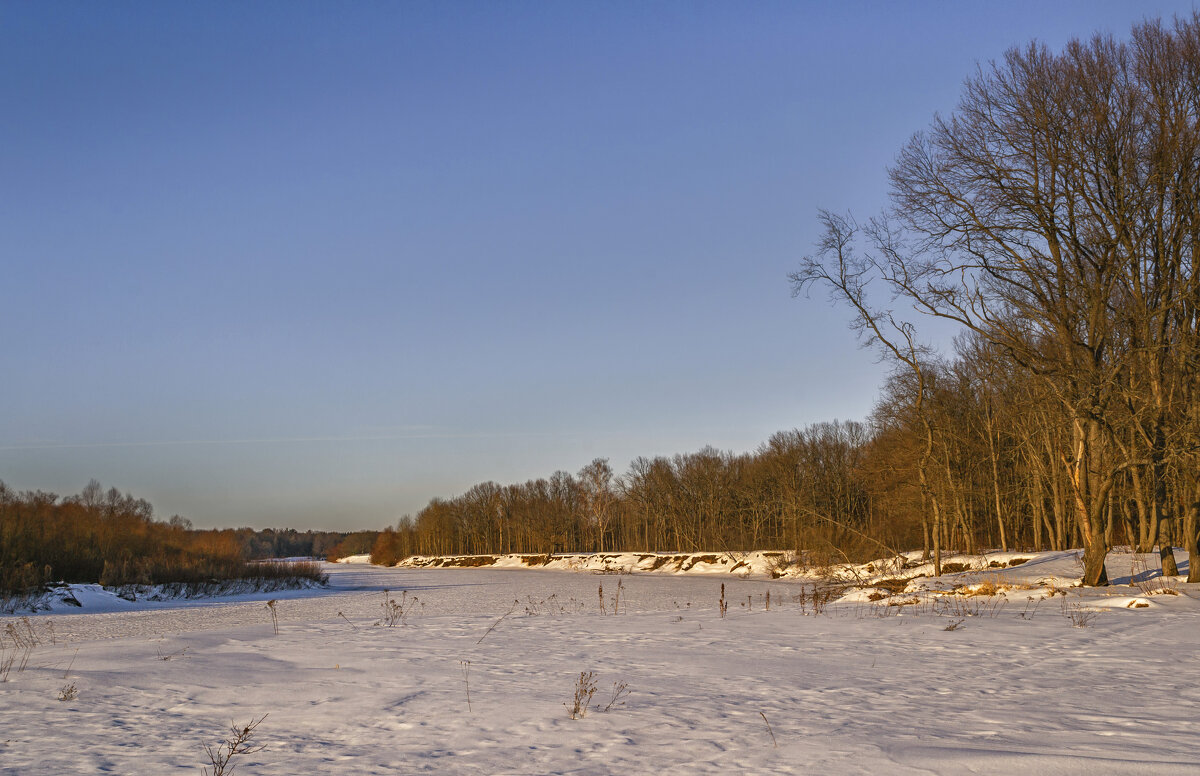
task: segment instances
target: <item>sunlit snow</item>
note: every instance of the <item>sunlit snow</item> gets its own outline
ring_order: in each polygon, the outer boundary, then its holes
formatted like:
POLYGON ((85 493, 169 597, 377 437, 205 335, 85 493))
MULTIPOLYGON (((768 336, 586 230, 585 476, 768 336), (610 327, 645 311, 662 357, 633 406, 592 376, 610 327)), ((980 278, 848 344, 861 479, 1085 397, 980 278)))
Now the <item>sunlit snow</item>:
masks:
MULTIPOLYGON (((1099 590, 1068 588, 1079 575, 1073 553, 1009 554, 1031 559, 1018 566, 918 580, 887 598, 865 584, 814 615, 808 581, 733 574, 609 574, 516 568, 385 569, 362 564, 332 564, 330 588, 222 600, 124 604, 125 609, 73 614, 62 608, 29 617, 0 617, 0 626, 37 635, 23 671, 14 664, 0 687, 0 772, 8 774, 197 773, 208 764, 202 745, 217 744, 230 725, 268 715, 256 734, 267 749, 233 761, 239 774, 479 774, 800 773, 875 774, 1199 774, 1200 733, 1192 720, 1200 689, 1195 643, 1200 624, 1197 586, 1138 583, 1099 590), (585 718, 571 720, 567 706, 583 671, 594 671, 598 688, 585 718), (998 596, 965 596, 968 586, 987 583, 1003 589, 998 596), (603 710, 619 681, 631 691, 624 704, 603 710), (407 609, 392 628, 383 621, 389 599, 407 609), (265 602, 276 599, 277 636, 265 602), (72 683, 78 697, 59 700, 72 683), (729 610, 719 614, 722 585, 729 610), (1088 611, 1084 628, 1072 620, 1088 611)), ((1129 583, 1132 556, 1114 553, 1108 565, 1114 580, 1129 583)))

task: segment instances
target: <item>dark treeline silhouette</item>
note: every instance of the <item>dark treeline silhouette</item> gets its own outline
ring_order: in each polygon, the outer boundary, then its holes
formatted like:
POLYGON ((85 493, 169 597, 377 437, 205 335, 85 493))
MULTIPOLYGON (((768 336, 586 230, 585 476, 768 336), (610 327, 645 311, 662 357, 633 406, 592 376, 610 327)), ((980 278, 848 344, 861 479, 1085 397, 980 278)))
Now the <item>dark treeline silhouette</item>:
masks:
POLYGON ((342 556, 369 552, 376 535, 377 531, 347 532, 306 530, 302 532, 294 529, 255 529, 245 527, 231 530, 245 559, 288 558, 292 557, 337 559, 342 556))
POLYGON ((1168 24, 1153 20, 1135 26, 1128 42, 1106 36, 1071 41, 1058 54, 1036 44, 1014 49, 967 78, 958 107, 912 138, 889 171, 892 206, 864 224, 825 211, 819 249, 792 276, 794 292, 825 291, 853 313, 853 327, 895 367, 868 424, 823 424, 777 435, 755 452, 741 456, 709 449, 672 458, 639 459, 619 478, 600 459, 579 472, 508 486, 484 483, 453 499, 437 500, 378 539, 374 556, 387 561, 410 554, 629 549, 663 550, 782 548, 852 557, 895 547, 923 546, 939 571, 945 550, 1083 547, 1084 584, 1106 584, 1106 555, 1115 542, 1160 552, 1165 574, 1177 573, 1171 544, 1188 549, 1190 581, 1200 581, 1200 165, 1200 14, 1168 24), (961 333, 951 354, 939 354, 921 345, 910 311, 954 324, 961 333))
POLYGON ((80 494, 63 498, 43 491, 15 492, 0 481, 0 592, 21 593, 55 581, 97 583, 114 586, 136 584, 195 583, 315 572, 315 567, 251 563, 256 558, 313 555, 314 546, 332 547, 348 537, 346 533, 236 530, 192 530, 190 522, 177 516, 167 521, 155 520, 150 503, 112 488, 106 491, 94 479, 80 494))

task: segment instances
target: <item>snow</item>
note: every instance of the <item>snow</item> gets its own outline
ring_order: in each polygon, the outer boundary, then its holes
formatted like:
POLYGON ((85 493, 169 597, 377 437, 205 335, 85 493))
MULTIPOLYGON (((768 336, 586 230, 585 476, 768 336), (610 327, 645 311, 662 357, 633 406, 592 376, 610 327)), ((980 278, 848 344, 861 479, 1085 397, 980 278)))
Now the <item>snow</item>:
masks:
MULTIPOLYGON (((1125 584, 1095 591, 1071 587, 1080 578, 1074 553, 1009 553, 1031 559, 1020 565, 912 580, 908 591, 871 601, 866 585, 814 616, 807 581, 727 572, 728 564, 703 563, 705 573, 598 574, 526 568, 381 568, 359 563, 329 564, 330 588, 196 601, 127 603, 119 610, 0 618, 0 630, 32 628, 42 642, 30 650, 27 667, 0 683, 0 774, 197 773, 207 762, 202 746, 216 745, 228 728, 268 714, 257 733, 266 750, 233 761, 239 774, 351 773, 526 774, 692 773, 987 774, 1200 774, 1196 753, 1200 738, 1189 711, 1200 699, 1200 665, 1193 659, 1200 616, 1200 586, 1158 580, 1177 595, 1125 584), (599 685, 588 716, 572 721, 566 709, 580 671, 594 671, 599 685), (408 612, 394 628, 381 624, 385 591, 408 612), (603 712, 615 681, 632 690, 625 704, 603 712), (1079 608, 1095 614, 1086 627, 1074 627, 1067 613, 1079 608), (964 595, 983 583, 1006 588, 997 596, 964 595), (266 600, 275 600, 280 633, 275 634, 266 600), (79 697, 59 701, 62 687, 74 683, 79 697), (725 618, 717 610, 723 584, 729 607, 725 618), (993 607, 953 617, 977 601, 993 607)), ((1114 580, 1129 582, 1132 556, 1115 554, 1108 565, 1114 580)), ((887 577, 863 565, 836 574, 887 577)))

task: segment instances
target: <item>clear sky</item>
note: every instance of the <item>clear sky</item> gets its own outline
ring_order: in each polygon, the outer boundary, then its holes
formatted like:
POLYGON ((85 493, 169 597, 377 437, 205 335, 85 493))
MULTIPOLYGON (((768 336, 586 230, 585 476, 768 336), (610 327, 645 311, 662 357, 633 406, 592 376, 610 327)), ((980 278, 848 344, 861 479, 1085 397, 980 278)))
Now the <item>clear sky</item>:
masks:
POLYGON ((979 63, 1035 38, 1054 46, 1100 30, 1123 36, 1142 17, 1191 12, 1191 2, 832 2, 826 3, 2 2, 0 18, 0 478, 13 488, 76 493, 92 478, 149 499, 163 518, 178 512, 201 526, 378 528, 482 480, 521 481, 605 457, 621 472, 632 458, 716 448, 750 451, 775 431, 833 418, 864 419, 884 372, 846 329, 847 314, 819 298, 791 300, 786 275, 817 240, 817 207, 872 214, 886 203, 885 169, 909 135, 954 106, 962 80, 979 63))

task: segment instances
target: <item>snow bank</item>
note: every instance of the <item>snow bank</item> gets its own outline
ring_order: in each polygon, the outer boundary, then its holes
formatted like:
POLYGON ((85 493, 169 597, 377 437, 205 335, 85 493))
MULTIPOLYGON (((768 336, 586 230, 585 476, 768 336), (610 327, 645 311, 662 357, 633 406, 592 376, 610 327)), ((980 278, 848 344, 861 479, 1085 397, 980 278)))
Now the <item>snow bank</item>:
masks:
MULTIPOLYGON (((935 575, 934 564, 916 551, 859 564, 811 565, 799 553, 780 551, 684 553, 613 553, 525 555, 412 556, 397 566, 412 569, 457 568, 539 569, 614 574, 696 575, 756 579, 792 580, 841 589, 843 602, 876 602, 903 596, 905 604, 935 605, 942 596, 975 597, 998 597, 1011 601, 1043 600, 1079 587, 1083 570, 1081 549, 1048 552, 990 551, 974 554, 946 554, 942 560, 942 575, 935 575)), ((1079 593, 1090 598, 1124 595, 1123 599, 1103 604, 1103 608, 1152 609, 1147 597, 1173 594, 1182 578, 1162 578, 1157 555, 1138 554, 1119 548, 1111 552, 1107 561, 1112 586, 1079 593)), ((1176 559, 1181 568, 1186 568, 1186 555, 1176 559)))
MULTIPOLYGON (((989 552, 977 555, 949 554, 943 558, 943 577, 934 577, 934 563, 921 560, 921 553, 913 552, 860 564, 816 565, 805 563, 802 555, 788 551, 754 551, 748 552, 650 553, 582 553, 541 555, 519 554, 447 556, 412 556, 396 565, 402 568, 535 568, 602 573, 637 573, 731 575, 866 585, 883 580, 956 580, 948 584, 961 584, 961 575, 986 572, 1017 583, 1028 584, 1035 579, 1040 583, 1065 587, 1077 584, 1081 576, 1078 551, 1033 553, 1011 552, 989 552)), ((369 562, 369 556, 353 556, 341 562, 369 562)))
POLYGON ((233 601, 322 589, 323 585, 317 581, 305 578, 261 578, 216 581, 203 583, 144 585, 130 585, 107 587, 96 584, 73 583, 56 585, 44 592, 13 599, 0 606, 0 613, 12 614, 45 612, 66 613, 85 611, 95 613, 139 610, 150 604, 166 606, 178 606, 181 602, 216 599, 233 601))
POLYGON ((638 552, 536 555, 520 554, 449 556, 412 556, 396 565, 405 568, 458 568, 481 567, 510 568, 533 568, 601 573, 635 573, 690 574, 755 576, 775 578, 800 576, 788 567, 793 563, 791 553, 780 551, 756 551, 750 552, 653 553, 638 552))

